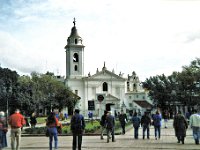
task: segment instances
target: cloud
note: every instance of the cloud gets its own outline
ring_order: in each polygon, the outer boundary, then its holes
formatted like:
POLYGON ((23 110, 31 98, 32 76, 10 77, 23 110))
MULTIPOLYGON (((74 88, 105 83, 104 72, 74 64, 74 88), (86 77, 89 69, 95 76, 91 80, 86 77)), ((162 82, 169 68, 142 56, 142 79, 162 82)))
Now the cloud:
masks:
POLYGON ((106 65, 109 70, 115 69, 117 75, 120 71, 126 74, 131 74, 133 70, 141 76, 147 77, 153 73, 167 73, 171 70, 173 71, 188 63, 194 58, 198 56, 199 42, 199 30, 200 22, 198 18, 200 14, 199 8, 200 2, 161 1, 153 0, 152 1, 146 0, 137 1, 127 0, 123 1, 109 0, 53 0, 20 0, 18 1, 7 1, 0 6, 0 40, 1 56, 0 60, 2 64, 7 64, 4 66, 12 66, 23 72, 28 72, 32 70, 41 71, 49 70, 50 71, 58 71, 64 75, 65 73, 65 51, 64 47, 68 36, 73 25, 73 18, 76 17, 77 21, 77 27, 79 34, 83 39, 83 43, 85 46, 85 75, 89 72, 95 73, 97 68, 101 69, 105 60, 106 65))
POLYGON ((190 33, 188 36, 187 34, 186 41, 184 42, 188 43, 193 42, 197 40, 200 40, 200 31, 198 31, 194 33, 190 33))
POLYGON ((32 57, 35 55, 29 50, 30 49, 25 47, 18 41, 8 33, 0 31, 0 63, 1 61, 2 65, 9 66, 9 67, 20 71, 20 72, 29 73, 36 70, 39 71, 41 71, 43 66, 40 66, 41 62, 40 62, 34 58, 39 56, 32 57), (33 63, 36 62, 38 63, 33 63))

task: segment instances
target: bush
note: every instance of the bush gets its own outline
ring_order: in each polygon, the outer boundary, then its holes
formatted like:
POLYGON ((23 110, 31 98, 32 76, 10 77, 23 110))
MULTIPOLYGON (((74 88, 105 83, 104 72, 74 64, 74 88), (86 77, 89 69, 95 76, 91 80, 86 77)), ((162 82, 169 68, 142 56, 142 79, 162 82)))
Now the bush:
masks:
POLYGON ((93 133, 98 129, 100 129, 100 125, 98 120, 97 122, 96 120, 92 122, 88 121, 90 122, 86 122, 85 133, 93 133))
POLYGON ((23 133, 28 134, 44 134, 46 130, 46 127, 38 127, 34 128, 27 128, 23 130, 23 133))
MULTIPOLYGON (((95 120, 93 122, 89 121, 86 121, 85 133, 99 133, 100 135, 100 130, 99 130, 101 126, 100 125, 99 121, 95 120)), ((25 134, 45 134, 46 130, 46 126, 43 127, 29 128, 24 129, 23 132, 25 134)), ((62 134, 71 134, 70 125, 69 123, 63 123, 62 126, 63 126, 62 130, 62 134)), ((120 122, 119 121, 115 121, 115 130, 121 128, 120 122)), ((125 125, 129 125, 132 123, 130 122, 129 122, 125 125)))

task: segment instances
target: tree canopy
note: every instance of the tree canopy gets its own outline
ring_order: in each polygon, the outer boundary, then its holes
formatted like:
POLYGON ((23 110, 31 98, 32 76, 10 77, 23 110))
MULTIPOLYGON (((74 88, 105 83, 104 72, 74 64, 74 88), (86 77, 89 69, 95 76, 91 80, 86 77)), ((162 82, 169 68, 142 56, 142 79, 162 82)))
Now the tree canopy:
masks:
POLYGON ((160 75, 148 78, 143 83, 143 87, 149 90, 149 95, 154 102, 154 106, 156 107, 160 107, 164 109, 168 108, 173 105, 186 106, 192 107, 196 105, 200 105, 200 59, 198 58, 197 58, 191 62, 189 66, 185 66, 181 67, 183 68, 181 72, 178 72, 174 71, 170 76, 160 75))
POLYGON ((5 68, 6 69, 0 68, 0 106, 2 110, 6 111, 7 108, 5 106, 9 107, 9 111, 11 111, 16 108, 16 107, 21 109, 23 113, 29 115, 36 110, 41 106, 49 112, 53 110, 55 108, 61 110, 66 107, 70 108, 68 109, 73 109, 76 103, 80 98, 75 94, 70 91, 70 89, 66 88, 65 83, 57 80, 56 75, 55 77, 53 73, 48 72, 45 74, 41 74, 34 72, 31 73, 31 76, 20 76, 14 71, 9 70, 11 69, 5 68), (8 101, 8 106, 7 104, 8 101))

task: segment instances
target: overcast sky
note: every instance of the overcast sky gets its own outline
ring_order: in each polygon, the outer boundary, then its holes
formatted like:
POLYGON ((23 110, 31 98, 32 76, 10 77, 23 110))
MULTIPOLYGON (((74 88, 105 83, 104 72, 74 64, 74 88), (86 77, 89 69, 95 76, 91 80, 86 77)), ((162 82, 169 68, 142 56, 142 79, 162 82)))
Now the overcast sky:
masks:
POLYGON ((76 26, 85 46, 84 56, 85 58, 85 76, 89 73, 94 74, 97 69, 101 70, 105 61, 107 69, 111 71, 114 69, 116 74, 123 73, 125 77, 135 71, 141 81, 152 76, 164 74, 169 75, 174 71, 181 71, 183 65, 189 65, 191 61, 198 57, 199 59, 200 51, 200 0, 0 0, 0 63, 3 68, 7 67, 18 72, 20 74, 29 74, 33 71, 44 73, 47 71, 53 72, 57 75, 65 75, 65 47, 73 25, 73 18, 76 17, 76 26))

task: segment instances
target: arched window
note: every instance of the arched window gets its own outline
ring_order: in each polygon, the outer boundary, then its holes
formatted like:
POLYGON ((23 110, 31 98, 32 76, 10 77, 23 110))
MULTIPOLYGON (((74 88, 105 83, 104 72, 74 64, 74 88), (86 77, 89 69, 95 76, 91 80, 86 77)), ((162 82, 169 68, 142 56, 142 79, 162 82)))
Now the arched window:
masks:
POLYGON ((79 60, 78 54, 76 53, 74 53, 73 58, 73 62, 78 62, 79 60))
POLYGON ((79 43, 78 42, 77 38, 76 40, 75 38, 75 44, 79 43))
POLYGON ((103 84, 103 91, 108 91, 108 85, 105 81, 103 84))
POLYGON ((74 71, 77 71, 78 70, 78 66, 76 64, 74 67, 74 71))

